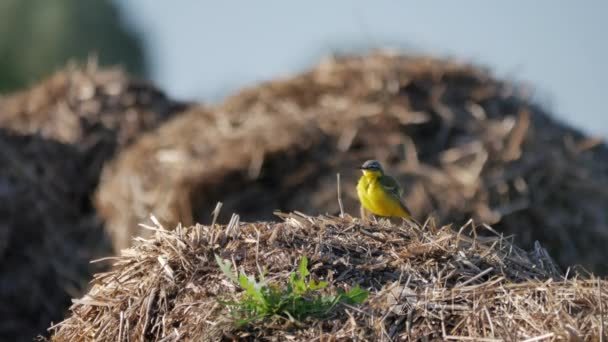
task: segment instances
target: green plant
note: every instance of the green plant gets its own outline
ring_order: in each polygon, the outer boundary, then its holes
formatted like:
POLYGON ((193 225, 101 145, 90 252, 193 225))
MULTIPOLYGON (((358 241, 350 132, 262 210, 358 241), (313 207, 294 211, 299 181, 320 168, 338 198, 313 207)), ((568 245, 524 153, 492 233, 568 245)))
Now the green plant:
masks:
POLYGON ((336 295, 323 295, 320 291, 328 286, 328 282, 311 280, 308 268, 308 261, 305 256, 300 260, 297 272, 291 272, 287 284, 281 286, 267 283, 263 274, 259 274, 259 282, 253 276, 249 276, 242 272, 238 276, 233 272, 231 263, 222 259, 216 255, 216 261, 224 274, 244 291, 243 296, 237 301, 221 302, 229 308, 238 326, 244 325, 272 317, 281 317, 294 321, 301 321, 308 317, 314 317, 321 318, 327 316, 339 303, 360 304, 368 298, 368 291, 361 289, 358 285, 348 291, 338 290, 336 295))

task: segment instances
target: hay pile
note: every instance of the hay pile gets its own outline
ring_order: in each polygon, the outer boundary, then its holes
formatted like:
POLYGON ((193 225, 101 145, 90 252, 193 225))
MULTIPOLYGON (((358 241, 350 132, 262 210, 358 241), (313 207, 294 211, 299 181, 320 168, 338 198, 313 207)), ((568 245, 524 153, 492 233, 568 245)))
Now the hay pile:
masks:
POLYGON ((85 69, 70 67, 29 90, 0 98, 0 212, 0 301, 4 304, 0 309, 0 340, 14 341, 31 340, 33 336, 45 332, 51 322, 60 320, 68 307, 70 298, 83 294, 93 274, 105 265, 90 266, 89 260, 112 253, 111 244, 91 203, 92 194, 98 182, 103 163, 113 156, 117 149, 128 144, 139 134, 171 116, 179 107, 151 86, 129 79, 119 70, 96 70, 92 65, 85 69))
MULTIPOLYGON (((171 224, 178 222, 188 225, 207 220, 215 204, 207 201, 222 196, 225 210, 239 209, 243 217, 271 218, 273 209, 279 206, 280 196, 300 185, 300 180, 291 185, 279 184, 281 177, 277 174, 268 175, 263 179, 258 178, 259 171, 252 158, 261 158, 256 162, 261 163, 265 156, 260 154, 262 148, 267 155, 279 154, 283 164, 295 169, 299 163, 296 158, 315 146, 315 141, 323 136, 311 123, 305 120, 284 120, 268 121, 252 116, 235 129, 226 117, 201 108, 195 108, 159 128, 157 132, 145 135, 131 148, 121 154, 116 162, 109 165, 103 172, 98 199, 100 213, 106 220, 116 249, 129 247, 134 232, 130 227, 138 217, 148 217, 151 211, 165 222, 171 224), (242 194, 229 199, 226 195, 237 192, 242 194), (290 134, 274 135, 278 131, 290 134)), ((299 174, 283 175, 297 178, 299 174)), ((220 218, 227 221, 226 216, 220 218)))
POLYGON ((85 160, 87 167, 82 170, 82 177, 86 177, 92 187, 96 185, 104 162, 111 158, 117 150, 129 144, 142 132, 153 128, 184 108, 185 105, 168 99, 163 93, 147 82, 130 77, 119 68, 107 69, 98 69, 96 63, 92 62, 83 67, 75 65, 69 66, 31 88, 27 90, 0 98, 0 127, 23 134, 38 134, 43 137, 75 146, 85 160))
POLYGON ((333 58, 325 61, 310 71, 289 79, 268 82, 242 91, 213 109, 196 109, 144 137, 105 170, 97 202, 119 249, 128 246, 133 235, 147 234, 136 227, 152 212, 169 227, 178 223, 209 222, 216 201, 225 202, 224 213, 239 212, 245 220, 269 219, 273 210, 298 210, 311 214, 339 212, 335 198, 337 172, 341 174, 345 209, 350 213, 358 212, 354 186, 359 173, 356 168, 365 159, 378 158, 405 186, 407 203, 421 221, 431 214, 441 222, 461 224, 472 217, 478 222, 490 223, 506 234, 516 234, 517 240, 529 249, 537 239, 546 245, 562 266, 579 263, 598 273, 608 273, 604 251, 608 240, 608 150, 605 145, 552 120, 542 109, 530 103, 516 86, 496 80, 485 70, 453 61, 375 53, 370 55, 333 58))
POLYGON ((197 226, 166 231, 161 225, 147 228, 156 233, 150 240, 138 238, 135 246, 116 257, 113 271, 96 275, 90 292, 71 307, 72 315, 54 328, 53 341, 112 341, 145 340, 156 341, 240 339, 253 340, 403 340, 438 340, 484 338, 488 341, 539 338, 582 340, 597 340, 608 321, 605 311, 608 306, 607 281, 581 278, 572 274, 566 279, 542 247, 538 245, 531 253, 523 251, 488 227, 465 226, 456 231, 448 227, 437 228, 432 224, 422 227, 408 224, 394 225, 385 220, 362 223, 359 219, 325 216, 313 217, 296 213, 282 214, 283 222, 240 223, 236 219, 228 226, 197 226), (309 320, 297 325, 276 319, 237 330, 231 322, 227 311, 217 300, 228 300, 238 292, 221 272, 214 259, 215 254, 234 262, 248 274, 256 274, 258 267, 267 267, 269 281, 285 280, 302 256, 308 256, 312 275, 332 283, 328 291, 360 285, 370 290, 369 300, 359 307, 343 306, 328 320, 309 320), (478 236, 483 230, 489 231, 491 237, 478 236))

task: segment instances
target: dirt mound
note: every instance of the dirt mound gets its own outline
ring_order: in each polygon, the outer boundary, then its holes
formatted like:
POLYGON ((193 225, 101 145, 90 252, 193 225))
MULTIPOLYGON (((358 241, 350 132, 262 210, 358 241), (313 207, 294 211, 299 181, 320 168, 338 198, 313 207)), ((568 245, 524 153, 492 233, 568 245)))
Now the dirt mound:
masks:
POLYGON ((5 304, 0 309, 0 340, 29 340, 37 334, 44 333, 51 322, 62 318, 71 297, 82 295, 94 271, 99 271, 102 264, 94 268, 89 264, 90 259, 112 254, 111 244, 91 203, 92 194, 98 182, 102 166, 120 148, 130 143, 137 135, 170 117, 181 105, 172 102, 152 86, 129 78, 118 70, 96 70, 92 65, 85 69, 70 67, 29 90, 0 98, 0 229, 0 301, 5 304))
POLYGON ((552 120, 541 108, 530 103, 515 85, 495 80, 487 70, 450 61, 376 53, 360 57, 354 56, 329 59, 310 71, 289 79, 268 82, 242 91, 215 108, 194 111, 151 133, 127 151, 105 171, 97 202, 119 247, 129 246, 131 235, 146 234, 135 227, 152 213, 169 226, 177 223, 208 222, 216 201, 224 202, 224 213, 239 212, 245 220, 269 219, 273 210, 299 210, 310 214, 339 212, 336 197, 336 173, 340 173, 346 212, 359 212, 354 186, 359 173, 356 169, 365 159, 379 159, 392 174, 397 176, 406 189, 406 202, 421 221, 430 214, 442 222, 464 223, 471 216, 478 222, 488 222, 506 234, 516 234, 516 239, 528 248, 538 239, 551 250, 562 266, 579 263, 599 273, 607 273, 604 250, 608 240, 608 151, 605 145, 552 120))
POLYGON ((197 226, 169 231, 160 226, 148 227, 156 235, 148 240, 139 238, 134 247, 124 251, 115 261, 113 271, 97 275, 90 292, 71 307, 72 315, 56 327, 52 339, 56 341, 74 341, 89 340, 106 341, 147 340, 154 341, 242 339, 249 340, 377 340, 382 339, 445 340, 450 337, 519 340, 538 337, 590 340, 597 339, 606 320, 601 311, 608 303, 607 282, 596 279, 564 278, 544 249, 537 245, 534 251, 526 253, 488 227, 463 226, 456 231, 448 227, 437 228, 432 223, 422 227, 408 224, 394 225, 387 221, 362 222, 347 215, 343 218, 326 216, 312 217, 301 214, 282 214, 283 222, 241 223, 235 218, 230 225, 197 226), (250 275, 266 269, 266 282, 278 284, 285 281, 304 255, 310 259, 309 268, 314 278, 328 280, 328 294, 358 285, 369 291, 369 297, 361 306, 342 305, 327 319, 308 319, 299 322, 277 317, 236 329, 227 309, 218 301, 237 299, 242 295, 220 270, 215 260, 216 253, 250 275), (492 237, 477 236, 485 229, 492 237))

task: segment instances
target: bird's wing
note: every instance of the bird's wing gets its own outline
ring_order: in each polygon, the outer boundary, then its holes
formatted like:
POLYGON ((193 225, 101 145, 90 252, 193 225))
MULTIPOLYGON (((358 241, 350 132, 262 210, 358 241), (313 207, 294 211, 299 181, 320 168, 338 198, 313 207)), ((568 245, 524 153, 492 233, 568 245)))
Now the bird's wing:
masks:
POLYGON ((404 203, 401 198, 402 196, 403 190, 400 186, 398 182, 392 177, 386 175, 379 178, 379 181, 384 190, 399 201, 405 210, 409 213, 411 212, 404 203))
POLYGON ((383 188, 390 194, 400 199, 403 191, 402 190, 398 182, 393 178, 389 176, 383 176, 379 178, 379 181, 383 188))

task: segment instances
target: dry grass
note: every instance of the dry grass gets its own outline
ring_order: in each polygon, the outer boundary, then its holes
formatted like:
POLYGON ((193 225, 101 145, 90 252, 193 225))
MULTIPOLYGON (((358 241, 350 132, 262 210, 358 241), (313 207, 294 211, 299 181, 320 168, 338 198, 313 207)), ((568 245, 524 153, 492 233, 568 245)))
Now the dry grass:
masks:
MULTIPOLYGON (((216 107, 195 108, 142 136, 183 108, 146 83, 130 79, 119 71, 70 67, 29 90, 0 99, 0 200, 8 205, 0 206, 0 302, 12 304, 0 307, 0 340, 25 340, 60 318, 70 297, 80 297, 95 269, 87 260, 111 253, 90 199, 103 165, 125 146, 117 160, 106 167, 96 200, 117 249, 130 245, 132 235, 157 235, 151 240, 143 240, 119 257, 114 270, 98 274, 89 296, 75 302, 71 315, 58 329, 55 340, 158 339, 193 339, 210 337, 327 339, 425 337, 445 340, 451 335, 514 339, 546 337, 597 340, 603 328, 606 306, 605 281, 579 275, 566 277, 535 241, 540 240, 562 266, 579 263, 601 274, 606 274, 605 252, 608 236, 608 152, 604 144, 553 121, 542 109, 530 103, 518 87, 494 79, 486 70, 450 61, 379 53, 329 59, 310 71, 289 79, 264 83, 238 93, 216 107), (212 258, 215 251, 232 258, 250 274, 259 266, 269 266, 272 279, 284 279, 303 254, 313 260, 313 275, 333 281, 330 291, 360 283, 373 293, 369 301, 361 307, 343 307, 330 320, 305 322, 303 326, 278 320, 237 332, 216 299, 239 294, 222 277, 212 258), (349 217, 290 215, 282 223, 270 214, 275 210, 338 214, 335 173, 341 173, 344 212, 357 212, 354 184, 359 174, 354 168, 368 158, 377 158, 406 185, 407 203, 421 220, 431 213, 437 218, 437 227, 361 223, 349 217), (165 227, 209 222, 217 200, 224 201, 223 213, 239 212, 244 221, 268 220, 256 223, 182 228, 172 231, 137 227, 153 211, 165 227), (499 236, 479 227, 471 238, 470 226, 459 233, 442 226, 446 221, 461 226, 470 218, 492 224, 498 231, 510 234, 533 252, 526 253, 499 236)), ((230 217, 220 214, 216 222, 227 222, 230 217)))
POLYGON ((35 134, 47 139, 74 146, 81 154, 85 161, 82 171, 82 181, 86 178, 92 190, 97 184, 100 170, 105 162, 114 156, 115 152, 134 141, 136 137, 146 130, 152 129, 178 112, 184 109, 185 105, 168 99, 163 93, 148 82, 132 78, 119 68, 107 69, 99 69, 94 61, 84 66, 70 65, 29 89, 0 97, 0 127, 24 135, 35 134))
POLYGON ((184 104, 168 99, 165 94, 148 82, 128 75, 120 68, 100 68, 92 61, 86 65, 70 65, 27 90, 0 97, 0 109, 3 114, 0 118, 0 127, 24 134, 39 134, 43 137, 64 143, 79 145, 80 149, 90 148, 96 142, 102 141, 108 143, 111 135, 114 145, 124 145, 129 143, 144 130, 152 128, 173 115, 176 110, 184 109, 184 104))
MULTIPOLYGON (((272 210, 278 207, 278 198, 299 184, 299 179, 291 186, 280 189, 281 175, 270 175, 267 180, 278 182, 270 187, 277 190, 277 194, 272 194, 268 186, 255 182, 258 173, 251 164, 251 158, 257 154, 256 149, 263 148, 265 153, 282 155, 284 164, 294 166, 298 163, 294 158, 301 152, 314 147, 315 141, 322 137, 316 129, 305 121, 278 120, 273 122, 252 118, 234 130, 227 128, 229 132, 222 132, 219 126, 229 124, 226 118, 203 108, 195 108, 159 128, 158 132, 143 136, 128 152, 121 154, 117 160, 105 168, 98 193, 97 202, 100 213, 107 221, 107 227, 117 250, 129 247, 134 232, 139 233, 135 220, 139 217, 147 217, 152 211, 164 222, 171 224, 178 222, 188 225, 208 220, 212 207, 207 201, 220 196, 226 198, 225 208, 231 209, 240 208, 244 217, 255 217, 266 209, 265 218, 272 218, 272 210), (228 193, 243 190, 242 197, 231 200, 217 192, 228 193), (277 131, 290 133, 274 135, 277 131)), ((291 174, 295 178, 303 175, 291 174)), ((228 221, 224 215, 220 220, 228 221)))
POLYGON ((456 230, 446 227, 435 227, 430 221, 423 227, 408 223, 394 225, 387 221, 362 222, 347 215, 343 218, 324 216, 313 217, 295 213, 281 214, 282 222, 242 223, 236 217, 230 225, 179 227, 169 231, 159 225, 146 228, 155 234, 149 239, 137 238, 135 245, 114 259, 114 269, 97 275, 92 289, 85 297, 75 300, 69 317, 54 328, 53 341, 136 341, 218 340, 222 339, 322 341, 337 340, 401 340, 406 339, 455 340, 597 340, 608 322, 604 312, 608 304, 607 281, 570 274, 567 280, 541 246, 530 252, 523 251, 488 227, 476 227, 471 223, 456 230), (311 272, 315 277, 330 281, 329 292, 359 284, 372 292, 367 302, 357 307, 344 305, 329 319, 292 322, 279 319, 271 320, 239 330, 234 327, 226 310, 217 300, 239 295, 234 286, 223 276, 214 259, 216 252, 250 274, 256 273, 260 267, 267 267, 270 280, 285 279, 302 256, 309 256, 311 272))
POLYGON ((172 115, 181 106, 169 100, 159 91, 147 83, 130 79, 118 69, 99 70, 92 64, 85 67, 69 67, 30 89, 14 94, 0 97, 0 208, 0 303, 0 340, 15 341, 30 341, 35 334, 44 333, 50 322, 61 320, 68 306, 70 298, 83 294, 94 272, 100 270, 102 265, 89 265, 90 259, 111 254, 111 244, 91 203, 92 193, 97 185, 102 166, 116 151, 132 142, 141 132, 152 128, 172 115))
MULTIPOLYGON (((600 274, 606 274, 605 247, 608 242, 608 150, 604 144, 552 120, 544 110, 527 100, 524 88, 494 79, 489 72, 478 67, 447 60, 376 53, 371 55, 330 58, 311 70, 288 79, 267 82, 235 94, 215 108, 194 109, 142 138, 105 169, 97 198, 98 208, 107 222, 117 249, 130 246, 132 236, 148 233, 136 226, 154 212, 164 225, 208 223, 216 201, 225 202, 225 213, 238 212, 246 220, 271 220, 273 210, 337 214, 339 210, 335 197, 335 174, 341 173, 345 211, 351 213, 358 211, 354 185, 360 173, 355 168, 366 159, 379 159, 405 186, 407 203, 421 221, 431 213, 441 222, 463 224, 472 216, 477 222, 487 222, 506 234, 514 234, 522 246, 532 249, 534 241, 541 241, 563 267, 578 263, 600 274)), ((222 216, 219 222, 226 222, 230 217, 222 216)))

